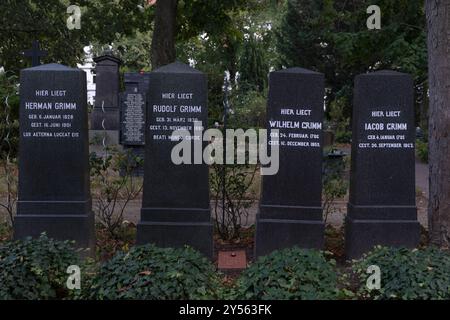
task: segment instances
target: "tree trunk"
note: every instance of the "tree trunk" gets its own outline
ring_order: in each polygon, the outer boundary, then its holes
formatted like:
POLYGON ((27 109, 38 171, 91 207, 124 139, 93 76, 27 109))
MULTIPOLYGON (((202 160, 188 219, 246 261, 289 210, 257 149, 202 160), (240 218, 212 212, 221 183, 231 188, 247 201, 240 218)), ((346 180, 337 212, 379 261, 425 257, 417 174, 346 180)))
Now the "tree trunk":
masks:
POLYGON ((428 128, 429 108, 429 101, 428 92, 429 88, 428 85, 428 81, 423 84, 422 90, 422 94, 421 92, 422 97, 420 105, 420 114, 419 125, 425 135, 426 134, 428 138, 428 128))
POLYGON ((428 32, 429 70, 430 107, 429 128, 429 155, 430 175, 429 180, 430 184, 429 207, 428 213, 429 219, 430 240, 432 244, 448 248, 450 244, 450 58, 450 0, 426 0, 428 32))
POLYGON ((174 62, 176 58, 175 44, 177 8, 178 0, 159 0, 156 5, 154 29, 151 52, 152 61, 151 62, 153 70, 161 66, 174 62))

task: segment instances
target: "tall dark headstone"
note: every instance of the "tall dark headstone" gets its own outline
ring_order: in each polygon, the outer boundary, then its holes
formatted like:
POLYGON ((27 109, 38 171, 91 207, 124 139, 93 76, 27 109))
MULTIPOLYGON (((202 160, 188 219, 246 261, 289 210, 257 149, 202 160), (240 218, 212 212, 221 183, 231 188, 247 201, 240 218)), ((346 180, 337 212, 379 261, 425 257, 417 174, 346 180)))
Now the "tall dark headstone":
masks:
POLYGON ((348 258, 357 258, 377 245, 413 247, 418 246, 420 229, 417 219, 415 196, 415 150, 414 101, 413 81, 410 75, 389 71, 382 71, 357 76, 355 82, 353 113, 353 128, 350 194, 346 224, 346 254, 348 258))
POLYGON ((91 208, 88 149, 88 119, 86 85, 86 75, 82 70, 74 69, 58 64, 48 64, 37 67, 21 70, 20 98, 19 187, 17 214, 14 225, 15 238, 19 239, 29 236, 37 237, 44 231, 51 237, 63 240, 75 240, 79 247, 94 248, 94 218, 91 208))
POLYGON ((174 164, 171 157, 172 148, 180 142, 170 139, 174 130, 182 128, 189 130, 192 139, 200 138, 194 131, 194 121, 201 121, 203 127, 207 127, 207 80, 206 75, 184 64, 177 62, 157 69, 150 74, 150 86, 148 94, 146 133, 146 148, 144 168, 144 186, 141 219, 138 225, 137 236, 137 244, 152 243, 164 247, 177 247, 189 245, 197 249, 208 257, 212 257, 213 248, 209 193, 208 168, 206 164, 174 164))
POLYGON ((96 92, 94 108, 91 114, 91 120, 90 129, 92 130, 91 135, 102 135, 105 131, 107 134, 107 144, 117 144, 119 141, 120 119, 119 99, 120 83, 120 79, 119 68, 121 63, 120 59, 116 58, 109 52, 105 52, 104 55, 94 58, 96 78, 96 92))
POLYGON ((265 255, 274 250, 294 246, 306 248, 322 248, 324 243, 324 225, 322 217, 322 172, 324 96, 324 76, 319 73, 299 68, 294 68, 270 73, 267 115, 268 144, 279 143, 279 172, 275 175, 266 175, 262 177, 262 192, 259 211, 257 218, 255 251, 257 256, 265 255), (274 135, 274 128, 279 130, 278 139, 274 135))
MULTIPOLYGON (((125 73, 124 78, 125 91, 121 93, 121 104, 120 121, 121 125, 120 136, 120 144, 124 146, 124 151, 128 153, 132 158, 138 157, 141 159, 145 159, 145 131, 146 109, 147 94, 149 87, 149 73, 125 73)), ((137 176, 143 176, 144 172, 141 165, 134 170, 133 174, 137 176)))

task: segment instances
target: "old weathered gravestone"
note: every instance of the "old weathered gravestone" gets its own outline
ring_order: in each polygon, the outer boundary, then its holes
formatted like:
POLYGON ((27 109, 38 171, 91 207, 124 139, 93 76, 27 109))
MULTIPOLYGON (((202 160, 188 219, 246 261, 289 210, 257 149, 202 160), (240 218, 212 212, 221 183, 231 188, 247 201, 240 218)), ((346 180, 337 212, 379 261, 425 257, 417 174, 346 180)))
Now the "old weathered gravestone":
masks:
MULTIPOLYGON (((121 95, 121 105, 120 120, 121 124, 120 137, 120 144, 123 145, 125 151, 133 158, 139 157, 140 159, 144 159, 145 155, 145 130, 146 108, 147 94, 149 87, 149 73, 125 73, 124 78, 125 90, 121 95)), ((143 167, 138 165, 132 173, 138 176, 143 176, 143 167)))
POLYGON ((19 188, 17 214, 14 225, 15 238, 19 239, 29 236, 38 237, 43 231, 52 238, 75 240, 80 248, 94 248, 94 218, 91 208, 88 150, 88 122, 86 86, 86 75, 82 70, 74 69, 58 64, 48 64, 37 67, 22 70, 20 90, 20 123, 19 188))
POLYGON ((262 194, 259 213, 257 219, 255 252, 257 256, 268 254, 274 250, 287 247, 296 246, 307 248, 322 248, 324 240, 324 225, 322 217, 322 157, 324 89, 324 76, 319 73, 299 68, 294 68, 270 73, 267 115, 267 122, 269 138, 269 144, 279 143, 279 172, 275 175, 262 176, 262 194), (279 129, 279 138, 274 137, 273 129, 279 129))
POLYGON ((96 75, 96 92, 94 108, 91 114, 90 132, 91 138, 98 137, 104 138, 107 144, 119 144, 120 116, 119 102, 120 80, 119 68, 121 63, 120 59, 116 58, 110 51, 106 51, 104 55, 94 58, 96 65, 95 69, 96 75))
POLYGON ((171 139, 172 132, 177 129, 184 128, 189 130, 192 139, 202 139, 194 131, 194 121, 201 121, 203 127, 207 126, 207 78, 204 74, 184 64, 178 62, 159 68, 150 74, 150 86, 148 96, 148 102, 146 132, 146 149, 144 169, 144 186, 141 219, 138 225, 137 236, 137 244, 152 243, 164 247, 178 247, 186 245, 190 245, 211 258, 213 249, 208 176, 208 168, 206 164, 174 164, 171 157, 172 148, 180 142, 171 139))
POLYGON ((350 194, 346 224, 346 254, 348 258, 357 258, 377 245, 415 247, 419 241, 419 226, 415 198, 415 141, 413 80, 409 75, 391 71, 381 71, 358 76, 355 81, 353 116, 353 132, 350 194))

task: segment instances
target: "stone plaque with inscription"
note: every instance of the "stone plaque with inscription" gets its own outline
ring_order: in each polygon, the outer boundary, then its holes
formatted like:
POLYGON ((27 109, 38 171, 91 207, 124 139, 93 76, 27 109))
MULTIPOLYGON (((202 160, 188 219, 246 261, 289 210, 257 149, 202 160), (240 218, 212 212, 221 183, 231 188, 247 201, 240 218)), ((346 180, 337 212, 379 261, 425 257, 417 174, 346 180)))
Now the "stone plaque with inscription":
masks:
POLYGON ((124 145, 134 146, 145 145, 145 122, 146 100, 146 96, 135 88, 134 89, 125 91, 121 95, 121 102, 122 106, 121 113, 121 144, 124 145))
POLYGON ((199 141, 202 148, 202 133, 207 124, 207 80, 206 75, 184 64, 177 62, 157 69, 150 74, 150 86, 148 94, 146 133, 146 148, 144 170, 144 186, 141 219, 138 225, 137 236, 137 244, 152 243, 164 247, 178 247, 189 245, 197 249, 208 257, 212 257, 213 248, 212 237, 213 228, 211 224, 208 173, 208 166, 202 162, 201 164, 174 164, 171 156, 173 147, 180 142, 172 137, 173 130, 184 129, 190 133, 182 139, 192 140, 192 158, 194 158, 194 142, 199 141), (194 122, 201 122, 203 128, 194 128, 194 122))
POLYGON ((419 226, 415 198, 415 141, 413 80, 410 75, 391 71, 380 71, 356 77, 354 94, 352 152, 350 193, 346 226, 346 254, 348 258, 357 258, 377 245, 415 247, 419 241, 419 226))
POLYGON ((307 248, 322 248, 324 239, 324 225, 322 217, 322 178, 324 95, 324 78, 323 74, 300 68, 293 68, 270 73, 269 92, 267 113, 268 145, 279 144, 279 172, 274 175, 267 175, 262 177, 262 192, 259 213, 257 217, 256 238, 255 250, 257 256, 264 255, 281 248, 296 246, 307 248))
MULTIPOLYGON (((140 72, 128 72, 124 74, 124 81, 125 91, 121 95, 121 137, 120 142, 123 146, 124 150, 130 157, 129 161, 133 162, 137 158, 144 160, 145 156, 145 129, 147 93, 150 85, 149 80, 149 74, 140 72)), ((143 164, 140 164, 134 168, 132 174, 136 176, 144 176, 143 164)))
POLYGON ((75 240, 79 247, 94 248, 94 217, 91 210, 89 171, 88 120, 86 86, 86 75, 82 70, 74 69, 58 64, 49 64, 23 70, 21 74, 20 97, 20 137, 19 160, 19 184, 17 214, 14 226, 15 238, 19 239, 29 236, 37 237, 44 231, 51 237, 62 240, 75 240))

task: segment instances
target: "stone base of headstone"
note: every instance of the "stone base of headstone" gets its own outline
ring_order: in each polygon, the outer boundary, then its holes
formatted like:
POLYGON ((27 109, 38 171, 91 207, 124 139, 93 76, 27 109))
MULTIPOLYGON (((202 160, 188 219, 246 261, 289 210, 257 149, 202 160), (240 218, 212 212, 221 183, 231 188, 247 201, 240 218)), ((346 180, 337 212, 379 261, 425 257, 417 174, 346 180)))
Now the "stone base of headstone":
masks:
POLYGON ((90 116, 90 126, 91 130, 100 130, 100 131, 104 128, 107 130, 116 131, 120 131, 120 114, 119 109, 115 110, 107 110, 106 109, 104 113, 101 109, 94 109, 90 116))
POLYGON ((389 220, 357 220, 347 217, 345 223, 345 251, 347 259, 359 259, 363 254, 372 250, 374 246, 379 245, 391 247, 397 247, 414 248, 418 246, 420 241, 420 223, 416 221, 400 220, 395 221, 389 220))
POLYGON ((102 146, 103 138, 106 138, 104 143, 108 146, 119 145, 119 131, 113 130, 89 130, 89 140, 91 144, 96 145, 102 146))
POLYGON ((322 250, 324 246, 324 238, 325 226, 324 222, 317 220, 294 220, 272 219, 263 219, 257 214, 256 223, 256 232, 255 255, 257 257, 269 254, 273 251, 280 249, 297 246, 301 248, 322 250))
POLYGON ((176 247, 181 248, 187 245, 192 247, 200 252, 210 259, 213 257, 213 225, 209 222, 193 222, 189 223, 183 222, 162 222, 140 221, 137 226, 137 244, 140 245, 152 243, 159 247, 176 247))
POLYGON ((37 239, 44 231, 48 237, 58 240, 69 240, 74 241, 77 248, 89 249, 88 256, 93 256, 95 253, 95 241, 94 218, 94 214, 93 213, 86 215, 62 215, 58 216, 52 215, 34 215, 30 214, 24 215, 16 215, 14 222, 14 239, 23 239, 30 236, 37 239))

